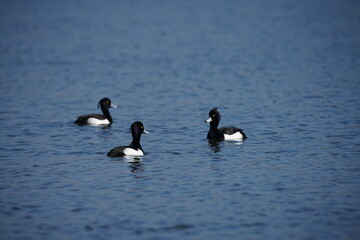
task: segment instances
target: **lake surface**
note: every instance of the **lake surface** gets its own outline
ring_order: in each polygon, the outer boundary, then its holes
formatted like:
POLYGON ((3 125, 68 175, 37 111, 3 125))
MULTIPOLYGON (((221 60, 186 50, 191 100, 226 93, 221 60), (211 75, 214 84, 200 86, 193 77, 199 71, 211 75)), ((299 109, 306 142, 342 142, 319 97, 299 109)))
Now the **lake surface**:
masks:
POLYGON ((0 239, 270 239, 360 239, 360 5, 358 1, 289 1, 285 0, 265 1, 157 1, 17 1, 5 0, 0 2, 0 180, 0 239), (219 107, 222 118, 219 126, 238 126, 250 137, 245 142, 223 142, 212 144, 205 138, 209 127, 205 122, 212 107, 219 107), (111 148, 131 143, 130 124, 141 120, 150 134, 142 136, 141 142, 146 154, 140 161, 132 163, 125 159, 110 159, 106 155, 111 148), (110 110, 115 123, 109 128, 78 126, 72 123, 81 114, 98 113, 97 104, 102 97, 109 97, 119 108, 110 110))

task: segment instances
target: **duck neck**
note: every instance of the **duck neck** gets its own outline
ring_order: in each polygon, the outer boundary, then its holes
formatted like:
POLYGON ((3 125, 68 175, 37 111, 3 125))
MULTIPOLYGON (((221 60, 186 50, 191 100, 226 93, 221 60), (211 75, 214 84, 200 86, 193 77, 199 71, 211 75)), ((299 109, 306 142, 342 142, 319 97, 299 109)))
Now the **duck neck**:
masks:
POLYGON ((211 121, 210 124, 210 131, 212 132, 216 132, 219 124, 219 121, 211 121))
POLYGON ((219 121, 214 121, 210 122, 210 129, 207 136, 208 139, 212 139, 221 140, 223 139, 223 135, 222 135, 220 130, 218 130, 218 127, 219 121))
POLYGON ((104 116, 108 119, 111 124, 113 121, 108 109, 103 107, 101 107, 101 109, 103 113, 104 116))
POLYGON ((137 136, 136 137, 133 133, 133 140, 130 145, 131 147, 139 149, 143 150, 142 149, 142 148, 140 144, 140 141, 141 135, 137 136))

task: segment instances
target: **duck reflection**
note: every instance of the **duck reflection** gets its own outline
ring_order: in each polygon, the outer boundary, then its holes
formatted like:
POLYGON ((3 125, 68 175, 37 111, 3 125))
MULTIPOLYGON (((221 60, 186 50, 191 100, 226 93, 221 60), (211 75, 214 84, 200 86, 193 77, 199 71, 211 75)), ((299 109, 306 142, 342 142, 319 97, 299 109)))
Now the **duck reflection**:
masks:
POLYGON ((133 173, 140 173, 144 171, 144 167, 143 164, 138 162, 139 163, 130 163, 130 171, 133 173))
POLYGON ((208 145, 210 150, 215 153, 220 152, 222 148, 224 145, 222 141, 218 141, 211 139, 209 140, 208 141, 208 145))
POLYGON ((227 145, 241 145, 245 142, 241 141, 224 141, 208 140, 208 145, 210 150, 215 153, 221 152, 222 148, 227 145))
POLYGON ((134 173, 139 173, 144 171, 144 165, 142 163, 142 158, 140 157, 132 157, 126 156, 128 157, 124 157, 124 161, 130 164, 129 167, 131 172, 134 173))
POLYGON ((144 171, 145 170, 144 166, 142 162, 142 158, 140 157, 135 157, 125 156, 127 157, 117 158, 113 158, 110 160, 116 162, 120 162, 122 161, 129 164, 130 172, 135 173, 140 173, 144 171))
POLYGON ((111 125, 102 125, 99 127, 103 130, 107 130, 111 129, 111 125))

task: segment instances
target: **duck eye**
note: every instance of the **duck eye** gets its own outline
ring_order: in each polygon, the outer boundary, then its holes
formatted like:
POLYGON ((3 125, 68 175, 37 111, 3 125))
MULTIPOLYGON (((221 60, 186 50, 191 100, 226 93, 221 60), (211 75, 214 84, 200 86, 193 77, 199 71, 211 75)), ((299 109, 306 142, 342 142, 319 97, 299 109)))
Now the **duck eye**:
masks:
POLYGON ((215 117, 215 114, 211 115, 214 117, 215 117))

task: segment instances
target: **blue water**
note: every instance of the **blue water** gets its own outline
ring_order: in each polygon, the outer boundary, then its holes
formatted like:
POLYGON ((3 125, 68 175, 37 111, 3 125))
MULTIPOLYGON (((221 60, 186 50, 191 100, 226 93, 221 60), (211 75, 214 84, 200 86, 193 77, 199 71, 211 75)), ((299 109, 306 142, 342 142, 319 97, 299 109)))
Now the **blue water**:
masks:
POLYGON ((266 1, 209 0, 189 1, 22 1, 2 0, 0 4, 0 231, 1 239, 274 239, 360 239, 360 5, 358 1, 317 0, 293 1, 284 0, 266 1), (113 147, 131 143, 129 127, 136 120, 142 121, 150 134, 142 136, 141 142, 146 154, 139 162, 130 163, 124 159, 110 159, 105 154, 113 147), (218 107, 222 117, 221 126, 238 126, 250 137, 242 143, 232 142, 208 143, 206 136, 209 127, 205 122, 212 107, 218 107), (79 114, 98 113, 97 102, 103 97, 109 97, 119 108, 110 110, 115 123, 109 128, 75 126, 73 122, 79 114))

